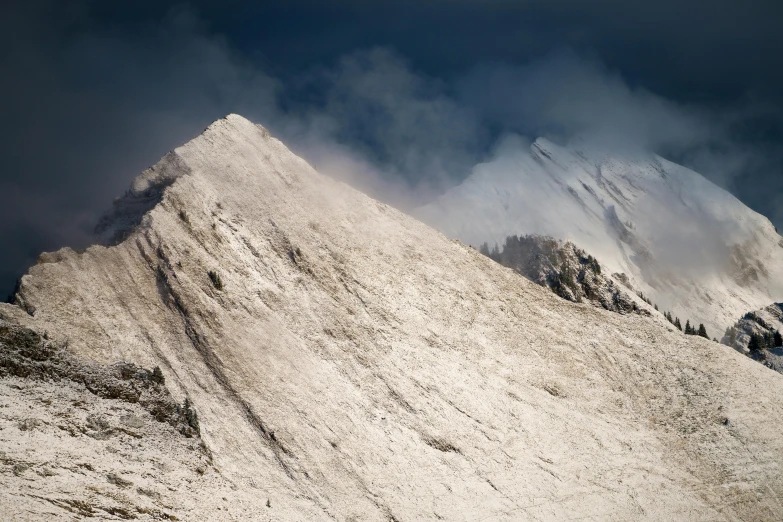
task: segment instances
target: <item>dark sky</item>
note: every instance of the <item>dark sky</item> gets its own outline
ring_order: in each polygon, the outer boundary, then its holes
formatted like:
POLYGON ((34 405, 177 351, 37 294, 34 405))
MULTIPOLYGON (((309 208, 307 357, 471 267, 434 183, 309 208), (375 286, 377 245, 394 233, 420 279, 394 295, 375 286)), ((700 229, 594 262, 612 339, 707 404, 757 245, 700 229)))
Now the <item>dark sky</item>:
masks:
POLYGON ((250 2, 119 2, 32 0, 0 6, 0 138, 0 292, 8 291, 40 251, 89 244, 93 225, 136 174, 228 112, 237 112, 265 125, 322 170, 341 173, 370 192, 395 194, 398 201, 415 194, 431 194, 465 177, 504 134, 517 133, 531 139, 543 134, 561 142, 588 136, 609 147, 642 147, 688 165, 728 190, 783 229, 783 7, 780 1, 662 0, 654 2, 551 0, 312 1, 250 2))

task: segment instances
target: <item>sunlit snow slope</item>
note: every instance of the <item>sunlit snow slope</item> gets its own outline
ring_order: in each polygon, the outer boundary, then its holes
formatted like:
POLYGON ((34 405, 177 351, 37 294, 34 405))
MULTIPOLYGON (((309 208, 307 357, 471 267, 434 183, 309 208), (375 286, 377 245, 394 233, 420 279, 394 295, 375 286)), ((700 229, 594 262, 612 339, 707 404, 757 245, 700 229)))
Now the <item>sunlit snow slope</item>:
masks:
POLYGON ((596 257, 613 272, 625 272, 634 284, 663 308, 686 320, 707 325, 709 335, 717 337, 745 311, 783 299, 783 241, 769 220, 745 206, 733 196, 692 171, 657 156, 634 156, 632 160, 564 148, 541 138, 529 147, 509 146, 500 151, 495 160, 477 166, 469 179, 414 214, 448 234, 476 246, 484 242, 503 244, 506 235, 538 233, 572 241, 596 257))
MULTIPOLYGON (((73 505, 96 511, 119 502, 138 520, 154 520, 156 510, 190 521, 269 520, 434 520, 771 520, 783 519, 783 377, 723 345, 679 333, 660 316, 623 315, 567 301, 412 218, 316 172, 263 129, 238 116, 228 116, 139 176, 103 228, 117 244, 44 255, 22 280, 14 305, 0 304, 0 316, 38 330, 82 359, 110 364, 123 359, 147 368, 160 367, 167 387, 179 403, 186 398, 198 414, 201 437, 211 457, 207 467, 184 457, 186 443, 156 426, 140 438, 119 443, 57 428, 67 418, 82 426, 90 413, 79 408, 90 392, 74 387, 64 396, 36 382, 0 382, 14 404, 0 413, 0 520, 73 520, 73 505), (28 414, 41 420, 38 432, 21 431, 18 420, 28 414), (89 455, 90 477, 79 475, 79 454, 89 455), (41 465, 15 474, 14 461, 41 465), (60 473, 38 475, 45 464, 60 473), (153 499, 137 487, 164 494, 153 499)), ((102 402, 93 407, 111 423, 127 415, 102 402)))

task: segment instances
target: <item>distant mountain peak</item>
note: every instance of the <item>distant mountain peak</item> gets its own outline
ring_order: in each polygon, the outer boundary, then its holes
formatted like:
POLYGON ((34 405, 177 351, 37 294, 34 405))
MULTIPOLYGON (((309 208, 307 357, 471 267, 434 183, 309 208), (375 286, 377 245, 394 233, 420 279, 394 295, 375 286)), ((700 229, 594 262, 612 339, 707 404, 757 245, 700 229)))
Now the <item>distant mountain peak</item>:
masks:
POLYGON ((783 258, 780 254, 780 237, 768 219, 746 207, 732 195, 692 171, 653 154, 609 155, 592 146, 564 147, 540 137, 526 151, 520 146, 503 148, 495 159, 477 166, 472 177, 414 213, 424 221, 469 244, 500 243, 509 235, 541 234, 575 242, 594 255, 613 272, 626 273, 644 293, 681 316, 707 324, 710 331, 722 331, 743 312, 783 298, 783 258))

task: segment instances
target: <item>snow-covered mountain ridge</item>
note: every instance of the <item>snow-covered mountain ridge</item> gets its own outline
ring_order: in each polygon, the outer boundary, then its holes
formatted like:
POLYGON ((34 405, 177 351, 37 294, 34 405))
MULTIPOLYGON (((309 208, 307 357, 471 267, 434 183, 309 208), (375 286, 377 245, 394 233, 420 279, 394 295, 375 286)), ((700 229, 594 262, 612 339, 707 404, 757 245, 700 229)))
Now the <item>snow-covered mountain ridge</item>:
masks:
POLYGON ((781 520, 783 488, 783 377, 724 346, 677 332, 661 317, 618 313, 567 301, 416 220, 320 174, 260 127, 234 115, 218 121, 149 170, 105 223, 112 246, 92 246, 81 254, 68 249, 44 256, 22 279, 14 305, 0 304, 0 319, 39 332, 46 346, 64 347, 74 358, 74 371, 85 365, 102 374, 121 360, 160 374, 173 404, 186 404, 197 412, 199 443, 151 416, 141 406, 95 396, 79 382, 53 383, 0 377, 3 398, 0 411, 0 519, 69 520, 84 513, 102 519, 257 520, 748 520, 781 520))
POLYGON ((503 147, 495 159, 477 166, 467 180, 413 214, 449 235, 475 246, 487 241, 502 245, 507 235, 540 234, 574 242, 614 272, 627 273, 633 285, 658 304, 684 319, 705 323, 711 336, 720 335, 739 315, 783 298, 783 240, 768 219, 748 208, 736 198, 693 171, 656 156, 614 157, 560 146, 540 138, 527 149, 520 146, 503 147))

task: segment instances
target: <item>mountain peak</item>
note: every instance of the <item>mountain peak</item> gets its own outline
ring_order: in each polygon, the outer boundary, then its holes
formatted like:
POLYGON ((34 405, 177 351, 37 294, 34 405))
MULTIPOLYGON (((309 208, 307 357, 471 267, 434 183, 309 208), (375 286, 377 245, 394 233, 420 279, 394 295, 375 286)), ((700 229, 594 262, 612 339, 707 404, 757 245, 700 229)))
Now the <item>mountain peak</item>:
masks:
MULTIPOLYGON (((192 172, 192 166, 186 158, 204 157, 211 154, 217 144, 235 154, 240 149, 246 149, 245 144, 250 144, 257 149, 264 148, 265 143, 272 150, 280 147, 268 142, 271 136, 263 126, 253 123, 241 116, 233 113, 211 123, 202 133, 185 144, 170 152, 156 164, 143 172, 134 179, 125 195, 115 200, 111 210, 101 218, 96 228, 96 235, 101 243, 114 244, 125 239, 141 222, 144 216, 161 201, 164 191, 179 178, 192 172)), ((212 175, 220 175, 222 169, 211 169, 212 175)))
POLYGON ((0 356, 7 342, 25 343, 17 358, 0 357, 0 368, 11 367, 19 360, 42 371, 67 364, 52 348, 66 347, 79 363, 60 373, 81 380, 65 387, 23 379, 0 383, 11 407, 0 417, 7 468, 0 506, 47 519, 82 505, 92 513, 161 513, 185 520, 257 519, 261 512, 282 520, 354 519, 389 520, 548 518, 676 519, 781 519, 780 504, 747 501, 759 495, 780 496, 783 459, 781 377, 728 348, 680 334, 661 318, 619 314, 569 302, 406 215, 318 173, 261 128, 228 116, 162 160, 129 199, 148 210, 115 246, 91 248, 81 255, 56 256, 30 269, 18 291, 25 309, 2 304, 0 311, 41 334, 38 341, 26 331, 10 337, 0 323, 0 356), (138 381, 154 391, 165 383, 169 405, 201 436, 200 443, 157 419, 155 402, 146 409, 113 400, 139 401, 138 381), (87 382, 108 383, 99 400, 86 400, 84 366, 110 378, 87 382), (84 466, 59 465, 62 455, 84 455, 84 466), (20 503, 15 491, 28 491, 32 484, 41 493, 20 503), (748 468, 747 455, 757 455, 763 464, 748 468), (724 488, 727 476, 742 488, 724 488))
POLYGON ((239 135, 251 133, 255 130, 261 130, 262 133, 267 131, 259 124, 254 123, 240 115, 234 113, 230 113, 224 117, 216 120, 208 126, 202 134, 202 136, 214 133, 223 133, 239 135))
POLYGON ((424 221, 469 244, 503 244, 507 236, 539 234, 572 241, 599 259, 611 272, 626 273, 638 288, 672 313, 706 324, 711 332, 720 333, 748 309, 756 309, 783 296, 783 261, 780 238, 768 220, 742 204, 738 199, 693 171, 656 156, 614 156, 562 147, 542 137, 531 144, 529 157, 516 151, 516 161, 505 161, 509 151, 490 162, 482 164, 469 179, 416 212, 424 221))
POLYGON ((534 154, 542 154, 547 157, 551 157, 555 154, 571 154, 568 150, 543 137, 538 137, 531 145, 531 152, 534 154))
POLYGON ((544 137, 539 137, 534 140, 532 146, 537 148, 541 148, 545 149, 554 147, 556 146, 553 142, 548 139, 544 137))

